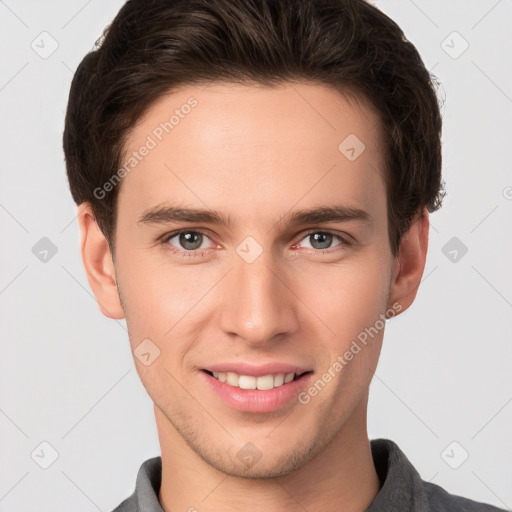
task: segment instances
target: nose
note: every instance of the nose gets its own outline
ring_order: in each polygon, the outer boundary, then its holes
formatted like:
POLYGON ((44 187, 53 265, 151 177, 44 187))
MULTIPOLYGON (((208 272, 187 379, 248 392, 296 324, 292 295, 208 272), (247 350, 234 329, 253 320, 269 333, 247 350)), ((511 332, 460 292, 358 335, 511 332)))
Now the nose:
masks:
POLYGON ((287 269, 273 261, 271 251, 264 251, 257 259, 249 263, 237 254, 234 255, 234 266, 222 282, 223 305, 220 315, 220 328, 228 335, 238 337, 250 345, 263 347, 274 342, 276 337, 285 337, 294 333, 298 328, 297 306, 299 301, 290 284, 290 275, 291 269, 287 269))

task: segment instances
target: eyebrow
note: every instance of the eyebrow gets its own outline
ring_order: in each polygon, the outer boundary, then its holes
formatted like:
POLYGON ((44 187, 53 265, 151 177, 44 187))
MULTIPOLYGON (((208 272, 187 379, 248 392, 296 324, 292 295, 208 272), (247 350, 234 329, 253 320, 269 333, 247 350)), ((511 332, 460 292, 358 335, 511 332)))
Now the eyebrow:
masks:
MULTIPOLYGON (((230 228, 234 227, 234 221, 231 216, 215 210, 180 207, 163 204, 145 210, 138 219, 137 224, 161 224, 173 222, 183 222, 213 224, 223 224, 230 228)), ((369 213, 359 208, 350 205, 337 204, 329 206, 325 206, 299 210, 290 213, 283 216, 279 222, 286 221, 292 226, 312 223, 335 222, 358 221, 367 224, 372 224, 372 218, 369 213)))

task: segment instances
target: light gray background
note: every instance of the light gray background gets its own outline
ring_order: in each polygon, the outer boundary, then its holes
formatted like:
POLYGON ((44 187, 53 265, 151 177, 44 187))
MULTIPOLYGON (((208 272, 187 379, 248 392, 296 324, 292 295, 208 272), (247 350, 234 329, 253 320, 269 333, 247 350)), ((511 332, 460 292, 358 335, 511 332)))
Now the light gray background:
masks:
MULTIPOLYGON (((0 511, 109 511, 132 492, 140 463, 160 453, 151 404, 136 374, 124 323, 103 318, 91 294, 80 259, 76 210, 67 186, 61 141, 67 96, 74 69, 122 5, 120 0, 27 1, 0 0, 1 65, 0 70, 0 123, 1 159, 0 218, 2 229, 0 288, 2 331, 0 363, 0 511), (44 263, 31 250, 42 237, 49 237, 58 251, 44 263), (48 442, 59 454, 48 470, 39 466, 51 461, 51 450, 41 442, 48 442), (53 37, 59 47, 45 59, 31 48, 32 41, 40 53, 51 51, 53 37)), ((413 308, 388 323, 381 359, 372 384, 369 411, 369 437, 389 437, 398 443, 425 480, 431 480, 451 492, 504 507, 512 508, 512 342, 512 158, 512 3, 508 0, 384 0, 375 3, 402 27, 442 83, 444 97, 444 174, 448 193, 443 208, 432 216, 430 250, 422 285, 413 308), (452 236, 469 249, 466 255, 449 253, 452 236)))

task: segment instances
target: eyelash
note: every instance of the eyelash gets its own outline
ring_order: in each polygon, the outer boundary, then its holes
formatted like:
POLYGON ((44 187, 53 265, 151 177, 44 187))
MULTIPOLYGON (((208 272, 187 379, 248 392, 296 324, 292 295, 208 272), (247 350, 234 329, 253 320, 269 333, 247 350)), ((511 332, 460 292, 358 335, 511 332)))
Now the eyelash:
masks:
MULTIPOLYGON (((187 258, 204 258, 207 254, 207 250, 178 250, 169 244, 169 240, 183 233, 198 233, 209 238, 207 234, 200 230, 184 229, 164 235, 162 242, 166 251, 170 251, 173 254, 187 258)), ((329 249, 317 249, 319 250, 312 249, 315 253, 322 254, 327 254, 341 251, 345 248, 351 247, 352 243, 344 237, 334 232, 327 230, 312 229, 308 231, 302 236, 297 243, 299 243, 307 237, 313 234, 318 234, 318 233, 331 235, 341 243, 341 249, 336 249, 332 251, 329 249)))

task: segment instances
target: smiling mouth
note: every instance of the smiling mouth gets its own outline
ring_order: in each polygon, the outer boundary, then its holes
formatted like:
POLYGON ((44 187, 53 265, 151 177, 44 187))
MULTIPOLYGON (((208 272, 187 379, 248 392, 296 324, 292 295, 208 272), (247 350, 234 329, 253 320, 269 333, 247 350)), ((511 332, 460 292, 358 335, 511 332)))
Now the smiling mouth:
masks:
POLYGON ((235 388, 254 390, 269 390, 286 385, 290 382, 298 380, 308 374, 312 373, 312 371, 307 371, 299 374, 295 373, 275 373, 256 377, 256 376, 243 375, 233 372, 214 372, 204 369, 203 371, 212 377, 235 388))

